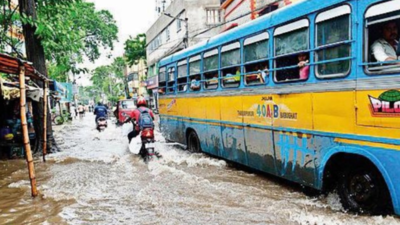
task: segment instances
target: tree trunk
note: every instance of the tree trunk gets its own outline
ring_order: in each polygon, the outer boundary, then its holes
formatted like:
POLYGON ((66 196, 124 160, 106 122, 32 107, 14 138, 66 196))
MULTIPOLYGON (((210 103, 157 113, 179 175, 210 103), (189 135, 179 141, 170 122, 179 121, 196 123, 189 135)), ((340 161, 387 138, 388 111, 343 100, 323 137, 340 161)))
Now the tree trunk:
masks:
MULTIPOLYGON (((25 39, 26 53, 28 61, 32 62, 36 70, 47 77, 48 77, 46 66, 45 55, 43 46, 42 46, 40 38, 35 35, 36 27, 29 24, 23 24, 23 31, 25 39)), ((33 102, 33 106, 34 124, 38 149, 35 149, 35 152, 41 149, 42 144, 43 140, 42 134, 44 130, 43 123, 43 99, 40 99, 40 102, 33 102)), ((19 0, 19 4, 20 12, 22 15, 24 14, 36 20, 36 15, 35 0, 19 0)), ((49 149, 56 147, 54 140, 50 112, 47 116, 48 148, 49 149)), ((43 88, 43 81, 35 80, 39 87, 43 88)))

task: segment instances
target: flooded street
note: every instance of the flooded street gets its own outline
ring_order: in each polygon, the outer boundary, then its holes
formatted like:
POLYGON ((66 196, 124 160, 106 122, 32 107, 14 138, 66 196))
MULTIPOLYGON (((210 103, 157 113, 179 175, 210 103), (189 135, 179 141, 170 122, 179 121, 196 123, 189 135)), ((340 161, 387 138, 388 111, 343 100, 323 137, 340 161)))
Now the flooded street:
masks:
POLYGON ((62 152, 49 155, 47 163, 41 162, 39 158, 35 161, 37 182, 41 195, 35 199, 30 198, 30 188, 25 160, 0 161, 0 224, 286 224, 335 224, 361 224, 400 224, 400 219, 395 217, 361 216, 343 213, 337 196, 332 194, 325 198, 318 199, 305 196, 301 191, 263 175, 257 175, 230 166, 224 161, 201 154, 190 154, 177 146, 166 144, 162 137, 158 135, 160 153, 164 155, 162 159, 146 164, 137 156, 129 151, 127 138, 121 136, 121 128, 116 127, 109 122, 109 126, 102 134, 94 129, 94 116, 88 115, 81 120, 74 121, 72 125, 66 125, 56 133, 57 139, 62 152))

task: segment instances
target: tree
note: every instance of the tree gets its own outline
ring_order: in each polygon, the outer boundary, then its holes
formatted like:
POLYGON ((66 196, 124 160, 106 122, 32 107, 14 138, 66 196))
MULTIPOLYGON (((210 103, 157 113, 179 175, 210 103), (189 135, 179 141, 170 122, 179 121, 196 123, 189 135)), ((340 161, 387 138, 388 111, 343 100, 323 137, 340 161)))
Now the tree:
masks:
POLYGON ((141 59, 146 60, 146 38, 145 34, 139 34, 134 38, 130 37, 125 43, 125 56, 129 65, 131 66, 138 63, 141 59))
POLYGON ((113 48, 113 43, 117 38, 118 29, 111 13, 105 10, 96 11, 93 3, 89 3, 82 0, 71 0, 67 1, 59 0, 34 0, 32 4, 35 8, 35 18, 30 17, 19 13, 15 10, 10 9, 10 0, 0 0, 0 10, 5 13, 0 14, 0 23, 3 28, 0 32, 0 45, 7 45, 13 48, 13 53, 21 57, 22 55, 17 47, 21 42, 7 35, 8 31, 12 26, 12 24, 29 24, 36 28, 35 33, 40 39, 45 53, 45 57, 51 70, 50 77, 59 79, 59 81, 66 81, 68 72, 75 74, 84 73, 88 72, 87 69, 78 67, 79 63, 83 62, 84 58, 88 58, 92 62, 99 58, 101 49, 113 48))
MULTIPOLYGON (((12 48, 12 52, 22 58, 22 56, 12 39, 7 33, 18 22, 22 24, 23 31, 25 40, 27 60, 31 61, 36 69, 45 76, 48 76, 46 65, 46 59, 49 63, 50 71, 55 73, 55 77, 63 81, 65 81, 68 72, 76 73, 86 72, 85 68, 78 68, 77 66, 86 56, 91 62, 100 57, 100 48, 113 48, 113 41, 117 39, 117 35, 118 29, 112 16, 108 11, 96 11, 93 3, 88 3, 81 0, 19 0, 19 14, 17 8, 11 7, 11 0, 0 0, 0 5, 2 12, 8 12, 0 14, 0 21, 3 29, 0 30, 0 45, 5 43, 12 48)), ((42 122, 43 101, 33 104, 34 122, 36 132, 40 134, 43 129, 42 122)), ((49 114, 48 121, 48 130, 51 135, 52 129, 49 114)), ((38 134, 38 140, 41 144, 42 137, 38 134)), ((36 81, 41 88, 43 85, 40 81, 36 81)))
POLYGON ((129 92, 128 83, 127 77, 125 77, 124 71, 127 65, 127 64, 126 60, 122 57, 118 57, 114 59, 114 61, 111 66, 112 66, 112 69, 117 78, 122 79, 123 81, 124 88, 123 88, 125 92, 125 96, 127 97, 129 96, 129 92))

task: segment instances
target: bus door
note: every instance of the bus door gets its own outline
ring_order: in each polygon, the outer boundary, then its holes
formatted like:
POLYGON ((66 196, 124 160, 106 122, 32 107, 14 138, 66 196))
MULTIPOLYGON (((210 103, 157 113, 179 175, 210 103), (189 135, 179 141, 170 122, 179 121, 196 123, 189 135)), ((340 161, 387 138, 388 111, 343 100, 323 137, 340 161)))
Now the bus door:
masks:
POLYGON ((220 152, 220 156, 229 160, 242 164, 247 165, 246 143, 244 138, 243 117, 241 113, 243 109, 242 102, 243 104, 243 97, 239 95, 235 96, 227 96, 221 97, 220 106, 221 104, 221 129, 222 143, 223 147, 220 152))
POLYGON ((273 142, 273 131, 272 129, 273 125, 274 107, 272 95, 258 95, 254 96, 243 96, 243 109, 237 113, 243 117, 245 139, 247 154, 248 165, 253 168, 272 174, 276 174, 275 158, 273 142))

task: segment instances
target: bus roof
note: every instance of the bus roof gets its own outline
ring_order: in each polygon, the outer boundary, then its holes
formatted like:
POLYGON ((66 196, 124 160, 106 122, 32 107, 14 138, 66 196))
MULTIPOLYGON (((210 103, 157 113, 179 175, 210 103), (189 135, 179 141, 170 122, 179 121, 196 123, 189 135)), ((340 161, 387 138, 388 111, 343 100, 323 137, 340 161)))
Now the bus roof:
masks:
POLYGON ((206 41, 201 42, 191 47, 164 58, 160 61, 159 66, 165 66, 174 62, 185 59, 189 56, 197 55, 204 51, 213 49, 223 44, 229 43, 239 39, 262 31, 306 15, 313 12, 338 4, 349 1, 347 0, 331 0, 327 1, 321 0, 304 0, 277 10, 270 13, 236 28, 215 36, 206 41))

